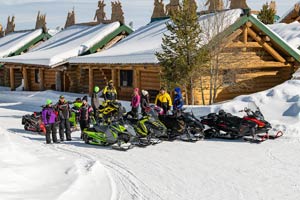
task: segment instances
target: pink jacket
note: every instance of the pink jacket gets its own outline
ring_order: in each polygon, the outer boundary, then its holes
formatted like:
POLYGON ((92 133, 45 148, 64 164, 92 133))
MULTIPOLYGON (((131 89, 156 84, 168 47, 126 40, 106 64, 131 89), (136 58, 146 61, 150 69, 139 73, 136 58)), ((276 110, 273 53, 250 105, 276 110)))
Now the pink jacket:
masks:
POLYGON ((139 107, 140 101, 140 95, 134 95, 132 98, 131 102, 131 106, 135 108, 139 107))

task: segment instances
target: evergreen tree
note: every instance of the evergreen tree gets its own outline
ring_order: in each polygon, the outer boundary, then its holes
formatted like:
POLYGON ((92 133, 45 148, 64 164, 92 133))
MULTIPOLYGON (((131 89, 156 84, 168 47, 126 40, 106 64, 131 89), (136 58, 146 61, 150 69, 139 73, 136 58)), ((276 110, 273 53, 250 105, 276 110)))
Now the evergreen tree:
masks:
POLYGON ((171 20, 166 23, 169 34, 164 34, 162 45, 162 52, 157 52, 156 55, 162 67, 162 79, 170 86, 179 85, 183 87, 188 90, 191 96, 190 97, 192 100, 191 104, 194 104, 194 99, 193 90, 194 86, 193 83, 194 75, 197 70, 204 55, 200 45, 201 41, 200 35, 202 32, 201 28, 198 22, 197 10, 197 6, 194 1, 190 0, 183 0, 183 1, 178 12, 171 14, 171 20))
POLYGON ((273 8, 270 8, 268 3, 264 4, 257 17, 261 21, 265 24, 273 24, 275 20, 275 16, 276 12, 273 8))

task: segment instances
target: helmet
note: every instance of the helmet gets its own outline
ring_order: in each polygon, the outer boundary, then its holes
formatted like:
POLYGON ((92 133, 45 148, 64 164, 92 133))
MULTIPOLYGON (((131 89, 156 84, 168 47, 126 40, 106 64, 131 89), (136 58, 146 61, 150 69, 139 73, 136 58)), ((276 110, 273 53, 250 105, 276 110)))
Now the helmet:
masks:
POLYGON ((52 100, 48 99, 46 101, 46 105, 52 104, 52 100))
POLYGON ((113 80, 111 80, 107 83, 113 83, 113 80))
POLYGON ((144 96, 145 96, 149 94, 148 91, 144 90, 142 90, 143 97, 144 96))
POLYGON ((64 96, 62 95, 60 95, 59 99, 64 99, 64 96))
POLYGON ((94 88, 94 92, 97 93, 98 93, 100 89, 98 88, 100 87, 96 86, 94 88))
POLYGON ((218 113, 219 115, 220 116, 225 117, 226 112, 222 109, 220 109, 218 113))

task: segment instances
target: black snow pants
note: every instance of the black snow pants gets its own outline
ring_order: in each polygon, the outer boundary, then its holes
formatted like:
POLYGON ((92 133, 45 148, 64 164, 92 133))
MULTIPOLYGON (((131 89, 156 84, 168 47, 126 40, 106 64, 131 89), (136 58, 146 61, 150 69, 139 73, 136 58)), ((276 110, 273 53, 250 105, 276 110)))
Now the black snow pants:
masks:
POLYGON ((66 139, 69 141, 71 140, 71 136, 70 123, 69 119, 61 119, 59 126, 59 130, 60 140, 63 141, 64 141, 64 131, 66 135, 66 139))
POLYGON ((56 137, 57 131, 57 127, 55 123, 51 124, 46 125, 46 143, 49 144, 51 143, 51 133, 52 135, 52 139, 54 143, 57 143, 57 135, 56 137))

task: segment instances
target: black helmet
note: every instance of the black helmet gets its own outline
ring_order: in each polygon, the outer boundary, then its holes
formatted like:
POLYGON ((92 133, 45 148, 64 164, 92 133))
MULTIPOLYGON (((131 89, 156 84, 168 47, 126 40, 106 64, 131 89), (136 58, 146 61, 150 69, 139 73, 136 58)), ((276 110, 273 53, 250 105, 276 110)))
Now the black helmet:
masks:
POLYGON ((223 118, 226 114, 226 112, 222 109, 220 109, 218 113, 219 116, 223 116, 223 118))

